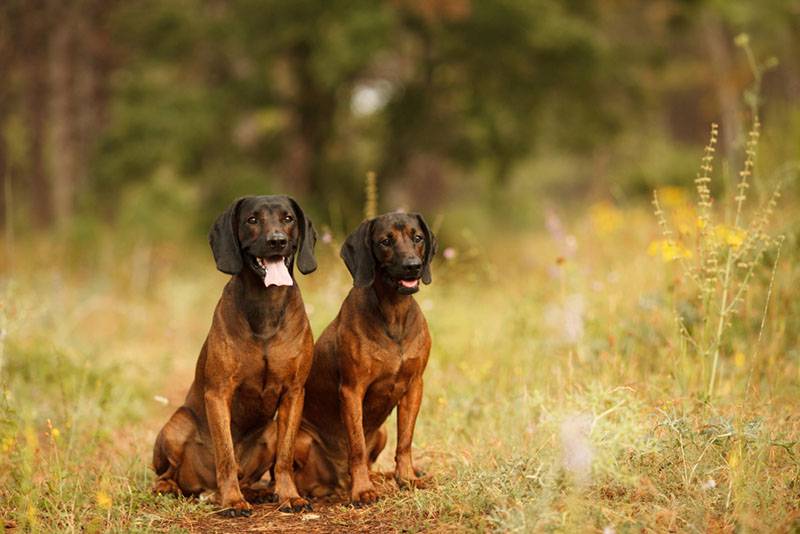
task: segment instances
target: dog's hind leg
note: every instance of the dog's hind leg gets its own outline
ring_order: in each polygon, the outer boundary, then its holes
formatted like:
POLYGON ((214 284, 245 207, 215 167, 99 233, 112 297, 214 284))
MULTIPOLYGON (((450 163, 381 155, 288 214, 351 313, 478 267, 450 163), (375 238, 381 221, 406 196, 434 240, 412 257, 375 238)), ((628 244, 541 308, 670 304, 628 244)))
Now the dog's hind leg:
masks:
POLYGON ((370 468, 378 458, 385 447, 388 439, 388 433, 385 426, 381 426, 373 437, 370 444, 368 457, 369 461, 370 468))
POLYGON ((335 493, 335 485, 336 479, 322 449, 310 434, 301 428, 298 432, 295 442, 294 462, 295 482, 300 493, 305 496, 313 498, 327 497, 335 493))
POLYGON ((185 454, 187 443, 197 433, 197 426, 195 418, 191 411, 185 407, 180 407, 172 416, 159 433, 155 443, 153 454, 153 467, 157 477, 152 489, 156 493, 173 494, 178 495, 187 492, 179 486, 178 475, 185 454))
POLYGON ((272 421, 262 433, 246 437, 240 447, 240 451, 238 455, 240 488, 245 499, 251 503, 273 502, 275 498, 274 493, 274 474, 269 482, 261 479, 269 469, 271 473, 274 466, 276 451, 277 433, 276 422, 272 421))

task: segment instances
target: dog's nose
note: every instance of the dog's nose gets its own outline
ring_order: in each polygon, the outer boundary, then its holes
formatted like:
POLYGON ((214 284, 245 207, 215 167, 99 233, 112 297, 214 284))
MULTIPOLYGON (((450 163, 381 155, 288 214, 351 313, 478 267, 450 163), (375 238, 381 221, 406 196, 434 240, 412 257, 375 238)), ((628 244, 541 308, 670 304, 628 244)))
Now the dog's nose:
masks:
POLYGON ((422 263, 420 259, 416 257, 412 257, 402 260, 402 266, 405 272, 410 273, 416 273, 421 269, 422 263))
POLYGON ((270 248, 275 249, 281 249, 285 247, 288 243, 288 236, 281 232, 277 232, 270 234, 267 238, 267 244, 270 248))

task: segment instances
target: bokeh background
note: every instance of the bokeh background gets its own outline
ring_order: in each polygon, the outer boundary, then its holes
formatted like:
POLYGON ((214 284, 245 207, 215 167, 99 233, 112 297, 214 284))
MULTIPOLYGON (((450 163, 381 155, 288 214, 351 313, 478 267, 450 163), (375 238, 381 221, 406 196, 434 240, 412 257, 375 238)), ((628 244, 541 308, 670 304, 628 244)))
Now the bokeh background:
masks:
POLYGON ((317 1, 205 1, 5 0, 0 11, 0 114, 3 224, 19 232, 63 230, 90 240, 108 224, 147 240, 171 240, 181 231, 200 236, 215 213, 241 194, 289 192, 303 201, 318 222, 344 232, 360 220, 364 174, 376 171, 383 209, 412 208, 433 215, 446 212, 454 224, 541 226, 543 203, 578 205, 588 197, 625 202, 664 184, 691 184, 710 122, 721 123, 721 153, 732 166, 738 165, 749 119, 744 94, 754 83, 747 55, 733 43, 736 34, 749 32, 757 61, 775 66, 762 77, 763 114, 778 160, 800 144, 800 59, 800 8, 795 0, 734 1, 666 0, 648 1, 465 0, 317 1))
MULTIPOLYGON (((800 0, 237 0, 0 0, 0 532, 310 532, 753 532, 800 531, 800 300, 796 296, 800 267, 800 0), (315 514, 287 515, 266 504, 235 524, 217 516, 211 503, 152 496, 151 448, 157 432, 184 398, 226 276, 216 271, 205 236, 216 215, 240 195, 280 193, 295 196, 319 229, 318 272, 297 278, 316 337, 335 315, 351 284, 337 249, 367 213, 402 209, 423 212, 440 240, 431 283, 415 296, 429 322, 433 345, 414 442, 416 463, 433 477, 427 491, 399 492, 390 477, 379 482, 381 501, 367 510, 317 502, 315 514)), ((394 437, 376 465, 384 473, 393 469, 394 437)))

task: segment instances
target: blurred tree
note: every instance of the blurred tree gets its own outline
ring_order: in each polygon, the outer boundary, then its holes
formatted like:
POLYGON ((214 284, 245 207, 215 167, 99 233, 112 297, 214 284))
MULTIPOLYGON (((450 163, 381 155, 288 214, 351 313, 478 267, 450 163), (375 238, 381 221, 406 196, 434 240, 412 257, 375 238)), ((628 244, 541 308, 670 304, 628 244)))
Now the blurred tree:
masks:
MULTIPOLYGON (((581 115, 586 131, 602 124, 600 134, 607 133, 607 115, 584 97, 588 94, 613 94, 614 87, 603 83, 610 78, 600 73, 615 66, 602 60, 602 44, 596 28, 595 5, 590 2, 573 2, 568 5, 554 0, 495 0, 478 2, 442 0, 435 1, 405 0, 400 2, 404 31, 417 42, 414 75, 390 106, 389 141, 384 159, 384 173, 391 177, 406 173, 410 152, 428 151, 467 166, 487 161, 494 188, 504 187, 517 162, 533 150, 545 107, 559 99, 570 103, 562 108, 564 122, 581 115), (585 114, 582 109, 590 105, 595 113, 585 114)), ((571 139, 577 142, 581 136, 572 134, 571 139)))
POLYGON ((34 223, 41 227, 50 226, 54 219, 54 210, 51 186, 46 166, 46 142, 48 114, 49 83, 47 73, 47 54, 49 31, 49 26, 52 16, 51 6, 49 0, 32 0, 28 2, 15 2, 7 7, 16 11, 20 26, 19 48, 24 79, 23 97, 27 130, 27 147, 28 161, 26 172, 29 177, 30 209, 34 223))
MULTIPOLYGON (((11 188, 11 176, 8 145, 5 128, 11 114, 12 94, 11 86, 13 82, 7 78, 4 83, 0 83, 0 228, 5 227, 7 218, 9 214, 7 193, 11 188)), ((15 66, 16 46, 10 30, 11 22, 8 9, 0 9, 0 28, 9 28, 9 31, 0 32, 0 72, 13 73, 15 66)))
POLYGON ((95 0, 7 0, 0 4, 0 63, 13 82, 1 88, 0 119, 4 134, 0 155, 22 180, 32 218, 43 228, 70 217, 76 206, 90 213, 116 214, 129 193, 149 184, 155 192, 174 186, 199 197, 198 219, 206 219, 235 195, 263 191, 297 193, 322 219, 359 218, 363 172, 376 169, 384 198, 425 208, 437 207, 458 184, 469 182, 478 194, 501 192, 541 177, 519 171, 522 164, 538 156, 537 148, 592 162, 577 180, 606 184, 614 156, 641 154, 646 144, 703 141, 707 123, 720 117, 733 145, 744 116, 739 94, 749 81, 747 65, 730 43, 734 34, 749 28, 761 50, 778 50, 788 66, 765 82, 765 89, 788 101, 797 96, 800 68, 791 59, 798 44, 798 0, 766 0, 757 4, 743 0, 574 0, 389 0, 377 4, 366 0, 239 0, 137 0, 126 2, 95 0), (8 147, 19 147, 26 157, 17 157, 8 147), (617 145, 616 134, 630 132, 617 145))
POLYGON ((58 221, 68 221, 72 215, 77 194, 85 185, 89 155, 97 135, 101 131, 106 110, 108 77, 110 72, 110 50, 106 19, 109 12, 114 8, 114 1, 96 0, 74 0, 67 2, 58 2, 53 8, 53 19, 58 21, 50 31, 51 37, 49 56, 50 66, 52 116, 50 123, 53 132, 52 171, 52 181, 55 213, 58 221))
POLYGON ((7 128, 16 108, 23 109, 26 163, 17 162, 19 174, 26 177, 29 209, 33 221, 40 227, 48 227, 57 222, 67 222, 72 215, 76 194, 84 184, 91 149, 101 130, 107 99, 107 81, 110 73, 108 35, 105 25, 106 14, 114 7, 114 2, 98 0, 72 0, 68 1, 34 0, 28 2, 10 0, 0 5, 0 19, 3 31, 0 35, 0 59, 4 72, 10 73, 2 89, 0 120, 4 135, 0 154, 4 170, 12 166, 7 148, 7 128))
POLYGON ((278 162, 274 168, 294 192, 301 195, 311 195, 319 202, 324 198, 344 201, 348 196, 340 196, 342 192, 352 192, 351 186, 359 183, 362 175, 352 163, 352 145, 339 139, 350 114, 348 103, 356 83, 369 73, 381 51, 388 47, 392 28, 392 15, 387 6, 368 1, 327 1, 302 0, 288 4, 276 0, 268 2, 253 2, 238 4, 235 16, 245 30, 238 35, 238 49, 247 52, 250 63, 262 67, 254 70, 260 75, 252 80, 256 94, 266 92, 269 99, 251 102, 254 111, 259 111, 258 106, 278 112, 282 119, 278 162), (270 78, 265 84, 261 74, 265 70, 270 78))

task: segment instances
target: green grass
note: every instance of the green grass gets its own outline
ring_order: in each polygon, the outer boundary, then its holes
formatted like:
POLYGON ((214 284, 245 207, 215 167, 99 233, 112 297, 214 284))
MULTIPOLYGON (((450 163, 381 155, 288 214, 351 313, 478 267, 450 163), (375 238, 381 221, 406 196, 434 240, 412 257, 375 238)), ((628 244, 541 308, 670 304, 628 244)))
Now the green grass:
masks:
MULTIPOLYGON (((487 249, 468 233, 456 247, 456 259, 436 261, 433 283, 417 295, 428 319, 434 342, 415 439, 416 462, 436 479, 432 490, 392 493, 369 510, 389 531, 605 531, 797 531, 800 527, 800 418, 797 411, 800 354, 797 348, 800 309, 793 286, 798 276, 797 247, 796 205, 783 206, 784 253, 778 265, 765 330, 755 351, 774 256, 765 255, 721 342, 714 399, 706 396, 710 362, 691 351, 676 324, 675 313, 703 322, 676 266, 646 253, 650 241, 659 239, 658 225, 645 205, 621 211, 599 206, 562 223, 566 232, 538 230, 510 236, 487 249)), ((156 433, 185 394, 225 276, 215 271, 210 253, 202 248, 145 244, 131 250, 105 239, 83 256, 58 240, 32 240, 17 252, 16 268, 4 270, 2 292, 2 394, 0 405, 0 512, 7 527, 38 532, 185 531, 187 520, 202 522, 212 509, 201 503, 150 496, 150 452, 156 433)), ((316 334, 332 319, 351 284, 333 246, 319 243, 320 271, 300 281, 316 334)), ((392 468, 392 439, 378 466, 392 468)))

